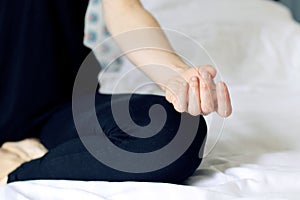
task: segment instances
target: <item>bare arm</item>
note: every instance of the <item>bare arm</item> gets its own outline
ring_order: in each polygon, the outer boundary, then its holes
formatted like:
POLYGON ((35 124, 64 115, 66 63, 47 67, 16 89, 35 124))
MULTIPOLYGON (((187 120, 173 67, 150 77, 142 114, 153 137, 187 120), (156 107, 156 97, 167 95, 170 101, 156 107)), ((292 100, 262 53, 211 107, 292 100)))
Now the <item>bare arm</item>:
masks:
POLYGON ((175 109, 180 112, 188 112, 193 115, 206 114, 216 111, 222 116, 226 117, 231 114, 231 105, 227 86, 223 83, 214 84, 213 79, 216 74, 215 68, 209 66, 197 68, 190 68, 173 50, 165 35, 156 19, 146 10, 143 7, 139 0, 103 0, 103 4, 105 20, 109 31, 114 36, 130 31, 135 32, 132 34, 121 34, 127 37, 116 37, 117 42, 130 60, 155 82, 161 86, 165 91, 167 100, 174 105, 175 109), (149 49, 143 49, 143 45, 134 47, 142 49, 134 52, 126 53, 134 44, 145 44, 155 48, 149 49), (164 66, 158 70, 153 64, 164 66), (136 32, 137 29, 143 29, 144 31, 136 32), (156 50, 158 49, 163 49, 166 51, 156 50))
MULTIPOLYGON (((178 71, 189 68, 176 54, 169 52, 174 52, 163 32, 159 29, 160 25, 152 15, 146 10, 143 7, 139 0, 104 0, 103 3, 105 20, 109 30, 112 35, 118 35, 125 32, 132 31, 130 34, 124 34, 127 38, 117 37, 120 46, 124 52, 133 47, 129 42, 136 44, 135 48, 140 48, 144 46, 150 46, 154 47, 152 50, 148 49, 140 50, 135 52, 127 53, 127 57, 137 66, 144 66, 156 63, 164 66, 168 66, 172 68, 172 70, 178 71), (144 30, 138 31, 133 31, 131 30, 141 29, 145 28, 144 30), (159 49, 163 49, 167 51, 154 50, 154 48, 159 49), (148 28, 158 28, 156 29, 147 29, 148 28)), ((153 80, 157 83, 165 84, 168 78, 169 77, 159 77, 157 73, 154 73, 146 68, 142 70, 153 80)))

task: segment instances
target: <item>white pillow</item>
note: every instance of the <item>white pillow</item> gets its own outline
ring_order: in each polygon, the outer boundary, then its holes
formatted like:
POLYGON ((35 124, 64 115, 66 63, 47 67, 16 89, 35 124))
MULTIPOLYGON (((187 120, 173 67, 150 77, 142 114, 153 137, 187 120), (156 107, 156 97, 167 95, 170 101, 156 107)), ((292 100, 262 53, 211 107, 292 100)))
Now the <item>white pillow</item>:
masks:
MULTIPOLYGON (((272 83, 275 79, 278 84, 286 83, 289 81, 293 82, 300 78, 300 60, 297 52, 300 52, 300 27, 292 18, 288 9, 281 5, 275 2, 266 0, 192 0, 188 1, 176 0, 142 0, 144 5, 158 20, 163 27, 184 33, 191 37, 204 46, 214 61, 213 63, 203 52, 196 56, 194 50, 184 46, 178 47, 175 44, 175 49, 179 49, 184 52, 186 56, 191 57, 200 65, 205 64, 217 64, 220 73, 226 82, 237 85, 250 84, 255 85, 272 83)), ((111 92, 113 87, 112 82, 114 76, 117 79, 133 67, 130 62, 126 62, 123 70, 116 74, 101 77, 102 87, 102 92, 111 92)), ((135 77, 131 76, 126 85, 126 79, 122 79, 122 87, 121 91, 130 91, 128 89, 147 80, 138 73, 135 77)))
MULTIPOLYGON (((203 0, 184 1, 178 0, 167 0, 163 1, 155 0, 149 1, 143 0, 148 8, 157 18, 163 27, 171 28, 184 33, 190 36, 202 44, 220 67, 220 69, 224 76, 234 80, 234 82, 247 81, 252 81, 254 75, 257 81, 263 81, 265 76, 281 78, 290 78, 290 72, 291 68, 300 68, 299 60, 295 54, 299 49, 300 42, 299 25, 294 22, 288 9, 276 2, 264 0, 203 0), (283 76, 286 73, 287 77, 283 76)), ((208 61, 204 60, 201 64, 205 64, 208 61)))

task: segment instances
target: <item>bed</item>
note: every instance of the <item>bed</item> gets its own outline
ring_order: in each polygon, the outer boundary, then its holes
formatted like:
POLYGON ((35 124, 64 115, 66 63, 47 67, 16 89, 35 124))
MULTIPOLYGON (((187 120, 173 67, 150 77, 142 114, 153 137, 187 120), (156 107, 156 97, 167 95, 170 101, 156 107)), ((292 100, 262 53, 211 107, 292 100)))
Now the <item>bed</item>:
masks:
MULTIPOLYGON (((223 130, 218 134, 208 137, 209 148, 205 148, 205 155, 203 162, 194 175, 181 185, 158 183, 136 182, 92 182, 57 180, 40 180, 14 183, 0 187, 0 199, 82 199, 109 199, 113 200, 138 199, 228 199, 299 199, 300 193, 300 86, 300 25, 293 20, 289 10, 274 1, 262 0, 205 0, 185 1, 184 7, 181 0, 156 0, 148 1, 144 0, 146 8, 150 10, 157 18, 163 27, 185 33, 203 45, 213 60, 203 58, 204 64, 217 64, 221 79, 227 82, 230 88, 234 112, 231 117, 225 120, 223 130)), ((118 71, 108 72, 101 77, 101 92, 110 92, 121 93, 131 91, 137 83, 142 84, 146 77, 138 73, 125 80, 120 87, 114 87, 106 83, 117 78, 133 67, 130 63, 124 60, 122 69, 118 71)), ((162 94, 157 88, 153 87, 144 89, 138 92, 162 94)), ((208 122, 212 125, 215 121, 208 117, 208 122)))

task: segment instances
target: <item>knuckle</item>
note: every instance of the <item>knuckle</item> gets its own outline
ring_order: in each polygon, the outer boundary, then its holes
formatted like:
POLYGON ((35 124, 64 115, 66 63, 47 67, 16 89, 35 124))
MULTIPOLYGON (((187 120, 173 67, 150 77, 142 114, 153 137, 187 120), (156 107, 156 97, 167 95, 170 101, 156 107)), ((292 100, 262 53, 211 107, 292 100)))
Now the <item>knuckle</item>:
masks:
POLYGON ((208 64, 206 65, 205 65, 202 67, 208 68, 215 69, 212 65, 208 64))
POLYGON ((200 70, 204 70, 209 72, 212 76, 215 76, 217 72, 214 66, 207 64, 209 65, 204 65, 200 67, 200 70))
POLYGON ((208 83, 207 85, 206 83, 202 81, 201 84, 200 84, 202 89, 207 90, 209 89, 208 83))
POLYGON ((198 82, 194 81, 192 81, 189 83, 190 87, 195 88, 199 87, 198 86, 198 82))

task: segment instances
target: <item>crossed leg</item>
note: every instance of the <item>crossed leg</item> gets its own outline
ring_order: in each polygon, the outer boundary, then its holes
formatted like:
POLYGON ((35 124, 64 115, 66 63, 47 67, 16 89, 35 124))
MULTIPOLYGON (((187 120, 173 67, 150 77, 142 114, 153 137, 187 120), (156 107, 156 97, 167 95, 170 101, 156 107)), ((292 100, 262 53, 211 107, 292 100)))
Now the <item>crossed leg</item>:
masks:
MULTIPOLYGON (((143 173, 133 173, 118 171, 104 164, 91 155, 87 150, 78 136, 76 130, 73 120, 72 115, 71 103, 62 106, 60 111, 53 115, 41 132, 41 142, 50 150, 47 154, 41 158, 30 161, 23 164, 8 176, 8 182, 42 179, 55 179, 78 180, 92 181, 96 180, 105 181, 142 181, 161 182, 180 183, 193 174, 201 162, 199 155, 206 136, 206 124, 202 116, 198 116, 198 129, 195 137, 189 148, 176 160, 168 166, 155 171, 143 173)), ((169 143, 174 138, 177 133, 182 115, 184 115, 191 123, 195 123, 195 117, 189 115, 185 113, 181 114, 175 111, 172 105, 166 101, 164 97, 151 95, 121 95, 117 95, 115 99, 115 104, 121 104, 130 98, 130 103, 129 107, 131 118, 140 126, 145 126, 151 122, 148 112, 150 107, 156 104, 162 105, 167 113, 167 118, 163 128, 154 136, 147 138, 139 138, 125 133, 117 124, 112 113, 111 102, 112 96, 100 94, 96 96, 96 110, 99 122, 104 133, 110 141, 119 147, 128 151, 140 153, 156 151, 169 143)), ((136 135, 141 134, 139 129, 124 125, 125 128, 136 135)), ((93 140, 93 132, 89 137, 93 140)), ((185 134, 190 134, 188 128, 185 134)), ((113 160, 115 155, 111 155, 113 160)), ((135 163, 138 165, 143 163, 135 163)))

